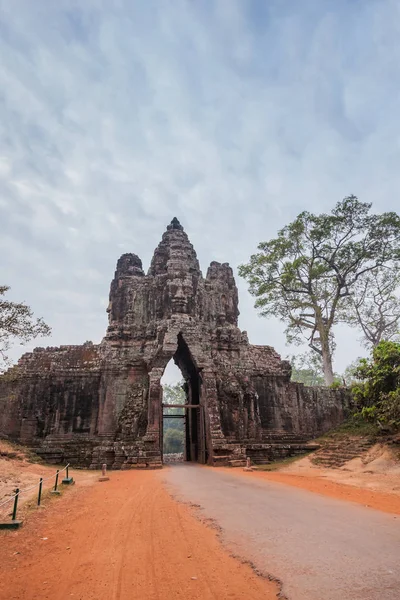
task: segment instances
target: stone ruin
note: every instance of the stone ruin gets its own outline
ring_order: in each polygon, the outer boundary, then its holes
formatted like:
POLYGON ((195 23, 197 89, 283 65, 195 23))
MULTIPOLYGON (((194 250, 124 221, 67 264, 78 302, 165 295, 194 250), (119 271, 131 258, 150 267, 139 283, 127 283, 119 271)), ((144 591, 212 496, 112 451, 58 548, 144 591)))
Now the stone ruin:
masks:
POLYGON ((65 462, 97 469, 105 462, 109 468, 155 468, 163 465, 162 444, 163 416, 161 376, 172 357, 184 376, 187 403, 185 410, 185 459, 211 465, 243 465, 248 457, 257 463, 303 451, 306 441, 337 425, 343 420, 346 398, 345 391, 323 388, 310 388, 290 381, 291 368, 271 346, 250 345, 246 333, 238 328, 238 293, 232 270, 228 263, 211 262, 204 279, 193 247, 178 220, 174 218, 156 249, 147 275, 143 270, 140 258, 134 254, 125 254, 118 260, 114 278, 111 283, 108 309, 109 323, 105 337, 100 344, 38 348, 22 357, 16 365, 0 377, 0 436, 32 447, 49 462, 65 462))

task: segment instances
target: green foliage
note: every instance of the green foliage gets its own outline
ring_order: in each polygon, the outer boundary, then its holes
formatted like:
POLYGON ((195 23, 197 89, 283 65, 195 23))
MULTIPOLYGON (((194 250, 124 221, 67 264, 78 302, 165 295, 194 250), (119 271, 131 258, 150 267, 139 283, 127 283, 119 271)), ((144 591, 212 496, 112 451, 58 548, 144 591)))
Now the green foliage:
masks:
POLYGON ((344 371, 342 379, 343 379, 346 386, 349 387, 353 385, 359 381, 357 374, 358 364, 361 359, 357 357, 357 359, 348 365, 344 371))
POLYGON ((4 299, 3 296, 11 289, 7 286, 0 286, 0 372, 4 366, 9 364, 8 352, 11 347, 13 341, 19 340, 20 344, 26 343, 39 336, 46 336, 50 335, 51 331, 50 327, 44 322, 42 318, 35 318, 31 309, 24 303, 17 303, 4 299))
POLYGON ((320 358, 315 354, 308 352, 292 357, 290 361, 292 368, 291 381, 302 383, 308 386, 323 386, 325 382, 320 358))
POLYGON ((400 428, 400 344, 392 341, 382 341, 374 348, 371 360, 360 359, 356 372, 357 377, 359 381, 352 386, 352 395, 359 412, 364 419, 370 422, 377 423, 383 427, 395 429, 400 428))
POLYGON ((333 389, 337 389, 343 386, 343 382, 341 380, 337 379, 335 379, 329 387, 333 389))
POLYGON ((365 420, 362 416, 360 412, 352 414, 338 427, 319 437, 315 442, 322 442, 328 439, 336 438, 340 439, 349 437, 350 436, 358 436, 375 437, 378 432, 378 428, 376 424, 365 420))
POLYGON ((292 368, 291 380, 298 383, 302 383, 307 386, 325 386, 325 381, 323 375, 322 376, 311 369, 302 369, 292 368))
MULTIPOLYGON (((185 404, 186 400, 186 394, 183 388, 184 384, 183 380, 173 385, 163 384, 163 404, 185 404)), ((181 409, 165 409, 164 414, 181 414, 178 412, 173 412, 181 409)))
POLYGON ((367 421, 375 422, 377 415, 377 410, 376 406, 364 406, 361 410, 361 416, 367 421))
POLYGON ((370 215, 371 204, 361 202, 354 196, 349 196, 337 204, 330 214, 315 215, 305 211, 291 223, 278 232, 278 238, 258 244, 259 252, 251 256, 249 263, 239 266, 239 274, 248 281, 250 291, 256 298, 256 306, 263 316, 277 316, 287 325, 286 334, 289 342, 302 343, 306 339, 311 349, 322 357, 325 380, 328 385, 334 381, 332 364, 333 344, 333 326, 340 320, 345 320, 345 313, 339 310, 347 297, 354 292, 359 279, 369 273, 400 258, 400 217, 394 212, 377 215, 370 215))
MULTIPOLYGON (((172 408, 164 407, 163 428, 163 451, 165 454, 172 453, 179 453, 184 451, 184 437, 185 433, 184 428, 185 423, 183 418, 168 418, 168 415, 184 415, 184 408, 172 408)), ((169 385, 165 384, 163 387, 163 404, 185 404, 186 400, 186 394, 183 388, 184 382, 182 381, 174 385, 169 385)))
MULTIPOLYGON (((184 449, 184 432, 185 431, 173 428, 169 428, 164 434, 163 440, 164 444, 163 450, 165 454, 174 453, 182 453, 184 449)), ((181 420, 175 419, 175 421, 181 421, 181 420)))
MULTIPOLYGON (((307 386, 325 386, 325 381, 321 358, 318 354, 310 352, 297 355, 289 359, 292 367, 291 381, 302 383, 307 386)), ((344 384, 339 374, 334 373, 334 381, 332 385, 339 387, 344 384)))
POLYGON ((400 428, 400 387, 393 391, 388 393, 384 401, 380 403, 379 410, 379 414, 378 416, 381 422, 386 423, 396 428, 400 428))
POLYGON ((256 465, 252 466, 258 471, 268 471, 268 472, 280 470, 280 469, 288 466, 304 458, 311 453, 307 451, 292 456, 281 459, 265 464, 256 465))

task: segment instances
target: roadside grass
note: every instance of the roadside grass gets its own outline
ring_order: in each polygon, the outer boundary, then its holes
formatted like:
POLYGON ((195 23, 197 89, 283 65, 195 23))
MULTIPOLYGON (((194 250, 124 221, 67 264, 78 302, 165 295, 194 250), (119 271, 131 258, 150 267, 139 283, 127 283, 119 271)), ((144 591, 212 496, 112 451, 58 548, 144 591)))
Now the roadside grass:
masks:
MULTIPOLYGON (((38 507, 37 500, 37 495, 34 496, 22 503, 18 505, 17 516, 17 520, 23 523, 38 511, 44 511, 49 508, 51 504, 60 500, 71 486, 66 486, 60 485, 57 489, 61 492, 58 494, 52 494, 51 492, 53 488, 44 489, 41 496, 41 503, 38 507)), ((12 535, 13 531, 11 530, 0 530, 0 538, 8 535, 12 535)), ((12 504, 10 510, 3 520, 11 519, 12 513, 12 504)))
MULTIPOLYGON (((2 464, 4 465, 6 461, 10 461, 11 467, 7 470, 4 481, 15 480, 14 485, 15 488, 21 488, 17 512, 17 520, 23 522, 33 514, 38 511, 46 510, 49 506, 60 499, 71 486, 62 484, 62 479, 64 475, 63 465, 56 465, 52 463, 47 463, 30 448, 5 439, 0 439, 0 473, 2 464), (35 477, 36 481, 21 481, 20 476, 24 473, 24 469, 20 470, 19 463, 32 464, 38 464, 40 467, 40 471, 35 477), (40 472, 42 472, 43 482, 43 487, 40 507, 37 502, 39 487, 40 472), (58 494, 51 493, 54 488, 57 469, 61 470, 58 482, 58 494), (27 498, 25 490, 29 490, 27 498)), ((11 499, 1 512, 0 521, 6 521, 11 520, 14 503, 11 499)), ((11 490, 0 500, 4 501, 15 492, 11 490)), ((10 530, 1 530, 0 535, 8 535, 10 530)))
POLYGON ((313 441, 317 443, 327 441, 337 437, 339 439, 351 436, 356 436, 370 438, 374 438, 379 437, 380 431, 377 425, 366 421, 356 415, 350 417, 338 427, 329 431, 313 441))
POLYGON ((38 456, 32 449, 25 446, 21 445, 16 442, 11 441, 4 439, 0 439, 0 458, 19 460, 25 460, 28 462, 35 464, 45 464, 41 457, 38 456))
MULTIPOLYGON (((357 437, 373 439, 377 438, 380 434, 379 428, 374 424, 368 422, 356 415, 350 417, 338 427, 329 431, 323 435, 311 441, 317 444, 323 445, 333 440, 343 441, 347 438, 353 437, 357 437)), ((314 451, 309 451, 301 454, 259 465, 253 465, 255 470, 264 471, 276 471, 289 465, 309 455, 312 455, 314 451)), ((312 460, 317 465, 319 460, 318 457, 312 460)))
POLYGON ((275 471, 287 466, 311 454, 311 452, 304 452, 299 454, 275 461, 266 464, 252 465, 255 470, 262 471, 275 471))

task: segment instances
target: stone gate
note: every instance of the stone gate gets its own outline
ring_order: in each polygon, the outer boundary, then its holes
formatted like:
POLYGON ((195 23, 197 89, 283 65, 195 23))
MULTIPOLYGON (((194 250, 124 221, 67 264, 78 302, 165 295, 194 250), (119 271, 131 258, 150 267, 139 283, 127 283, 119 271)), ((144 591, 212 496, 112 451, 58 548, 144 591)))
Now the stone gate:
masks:
POLYGON ((246 333, 238 328, 238 294, 232 270, 228 263, 211 262, 204 279, 194 249, 176 217, 168 227, 156 249, 147 274, 143 271, 141 259, 133 254, 125 254, 118 260, 114 278, 111 284, 108 310, 109 324, 105 337, 99 345, 63 346, 55 348, 38 348, 22 357, 16 366, 0 377, 0 435, 33 447, 51 462, 69 461, 74 464, 94 468, 104 463, 113 468, 158 467, 162 466, 162 389, 160 381, 167 364, 172 357, 182 371, 187 398, 186 459, 211 464, 241 465, 248 455, 257 463, 301 451, 306 441, 342 422, 346 399, 345 391, 323 388, 308 388, 290 381, 291 367, 269 346, 250 345, 246 333))

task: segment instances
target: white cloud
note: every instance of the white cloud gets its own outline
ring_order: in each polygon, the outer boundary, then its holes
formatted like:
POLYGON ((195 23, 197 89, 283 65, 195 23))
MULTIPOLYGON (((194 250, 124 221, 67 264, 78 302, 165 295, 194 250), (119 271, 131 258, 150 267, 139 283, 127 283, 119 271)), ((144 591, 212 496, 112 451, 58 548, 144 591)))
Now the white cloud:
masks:
MULTIPOLYGON (((186 228, 205 272, 211 260, 229 261, 234 266, 248 258, 259 241, 274 236, 277 230, 302 210, 327 210, 349 192, 374 203, 376 210, 396 209, 399 184, 399 141, 398 92, 400 80, 399 6, 390 0, 356 2, 309 0, 300 3, 223 1, 198 3, 181 0, 170 2, 88 1, 3 0, 0 15, 0 84, 2 88, 0 146, 0 212, 4 231, 0 243, 3 259, 2 279, 53 326, 53 343, 79 343, 88 338, 99 341, 107 324, 103 304, 118 256, 127 250, 139 254, 147 268, 153 251, 170 219, 176 215, 186 228)), ((275 345, 283 354, 289 353, 284 341, 282 324, 257 318, 244 283, 240 281, 241 325, 255 342, 275 345)), ((341 370, 353 358, 357 335, 353 330, 340 338, 336 365, 341 370)))

